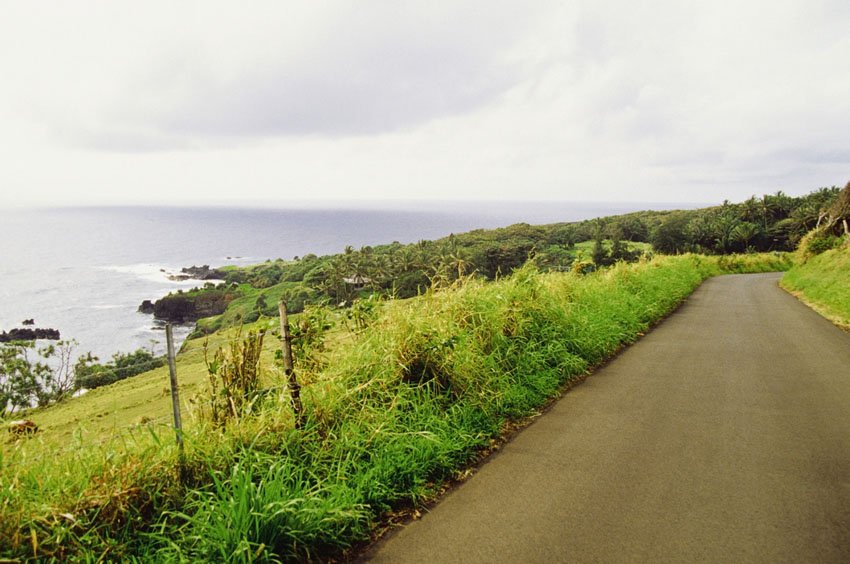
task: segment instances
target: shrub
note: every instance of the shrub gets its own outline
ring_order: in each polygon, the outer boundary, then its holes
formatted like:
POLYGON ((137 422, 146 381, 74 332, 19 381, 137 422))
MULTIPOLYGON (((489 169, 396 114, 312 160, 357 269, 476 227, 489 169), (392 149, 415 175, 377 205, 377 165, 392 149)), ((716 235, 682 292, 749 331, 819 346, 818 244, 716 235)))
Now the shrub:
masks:
POLYGON ((77 388, 92 389, 110 384, 151 370, 166 364, 166 357, 156 357, 151 353, 141 348, 132 353, 118 353, 114 354, 111 361, 101 364, 97 363, 98 359, 89 353, 79 358, 75 366, 76 382, 77 388))
POLYGON ((824 230, 813 230, 801 239, 798 249, 799 256, 804 262, 810 258, 832 249, 837 248, 844 242, 843 238, 830 233, 824 230))

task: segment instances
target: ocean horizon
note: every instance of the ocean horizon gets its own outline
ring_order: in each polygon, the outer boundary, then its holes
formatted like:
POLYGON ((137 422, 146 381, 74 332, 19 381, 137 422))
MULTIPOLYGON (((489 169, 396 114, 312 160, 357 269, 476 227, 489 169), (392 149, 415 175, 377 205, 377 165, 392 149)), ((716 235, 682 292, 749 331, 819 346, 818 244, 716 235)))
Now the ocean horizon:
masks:
MULTIPOLYGON (((23 320, 35 319, 36 327, 58 329, 64 339, 78 340, 77 355, 89 351, 106 361, 115 353, 145 348, 159 355, 164 351, 164 331, 152 316, 136 311, 142 300, 159 298, 168 292, 202 285, 198 280, 176 281, 168 278, 184 267, 207 264, 213 266, 254 264, 279 258, 288 259, 310 253, 321 255, 342 252, 344 248, 434 239, 479 228, 496 228, 518 223, 540 224, 575 221, 635 211, 695 208, 705 204, 674 203, 466 202, 386 202, 378 208, 355 202, 340 202, 332 206, 301 202, 287 208, 230 207, 221 205, 200 207, 97 206, 21 208, 0 210, 4 241, 0 253, 0 331, 21 327, 23 320)), ((183 340, 192 327, 186 326, 177 330, 177 338, 183 340)))

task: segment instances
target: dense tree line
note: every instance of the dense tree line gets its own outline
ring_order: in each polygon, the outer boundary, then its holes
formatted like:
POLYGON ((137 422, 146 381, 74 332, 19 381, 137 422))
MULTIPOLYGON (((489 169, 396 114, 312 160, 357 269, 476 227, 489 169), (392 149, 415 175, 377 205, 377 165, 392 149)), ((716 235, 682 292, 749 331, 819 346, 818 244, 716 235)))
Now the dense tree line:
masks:
POLYGON ((670 212, 666 217, 659 217, 649 232, 649 241, 658 252, 670 254, 693 252, 708 254, 722 254, 748 252, 793 251, 803 236, 817 226, 819 220, 836 199, 840 191, 837 187, 821 189, 801 197, 790 197, 780 191, 773 195, 755 196, 739 204, 725 202, 720 206, 695 210, 670 212))

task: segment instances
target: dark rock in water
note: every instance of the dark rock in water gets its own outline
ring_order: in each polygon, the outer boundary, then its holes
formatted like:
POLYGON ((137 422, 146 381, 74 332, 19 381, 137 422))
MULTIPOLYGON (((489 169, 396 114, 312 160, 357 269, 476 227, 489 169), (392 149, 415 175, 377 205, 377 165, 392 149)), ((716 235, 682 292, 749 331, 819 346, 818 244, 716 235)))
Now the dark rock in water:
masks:
POLYGON ((154 314, 154 303, 150 300, 144 300, 138 308, 138 312, 145 314, 154 314))
POLYGON ((190 267, 185 267, 181 269, 181 273, 187 277, 183 279, 187 279, 189 278, 202 280, 223 279, 225 275, 223 271, 216 269, 211 269, 209 265, 195 266, 194 265, 190 267))
POLYGON ((31 326, 35 324, 34 319, 30 318, 22 321, 22 325, 27 326, 31 326))
POLYGON ((0 332, 0 342, 22 341, 45 340, 57 340, 61 339, 59 330, 51 329, 44 329, 17 328, 7 331, 0 332))
POLYGON ((184 293, 170 294, 153 303, 153 314, 156 319, 177 323, 195 321, 201 318, 220 314, 224 312, 230 302, 238 297, 238 293, 231 290, 219 288, 206 288, 184 293))

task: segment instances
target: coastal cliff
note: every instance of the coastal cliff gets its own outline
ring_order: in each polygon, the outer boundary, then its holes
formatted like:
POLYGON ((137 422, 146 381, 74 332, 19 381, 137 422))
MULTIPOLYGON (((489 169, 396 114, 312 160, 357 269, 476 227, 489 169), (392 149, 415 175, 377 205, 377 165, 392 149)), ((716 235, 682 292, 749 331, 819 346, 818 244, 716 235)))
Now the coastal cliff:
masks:
POLYGON ((153 314, 156 319, 177 323, 183 323, 221 314, 226 310, 229 303, 238 297, 237 291, 231 287, 218 287, 196 289, 186 292, 179 291, 154 301, 146 300, 139 306, 139 312, 153 314))

